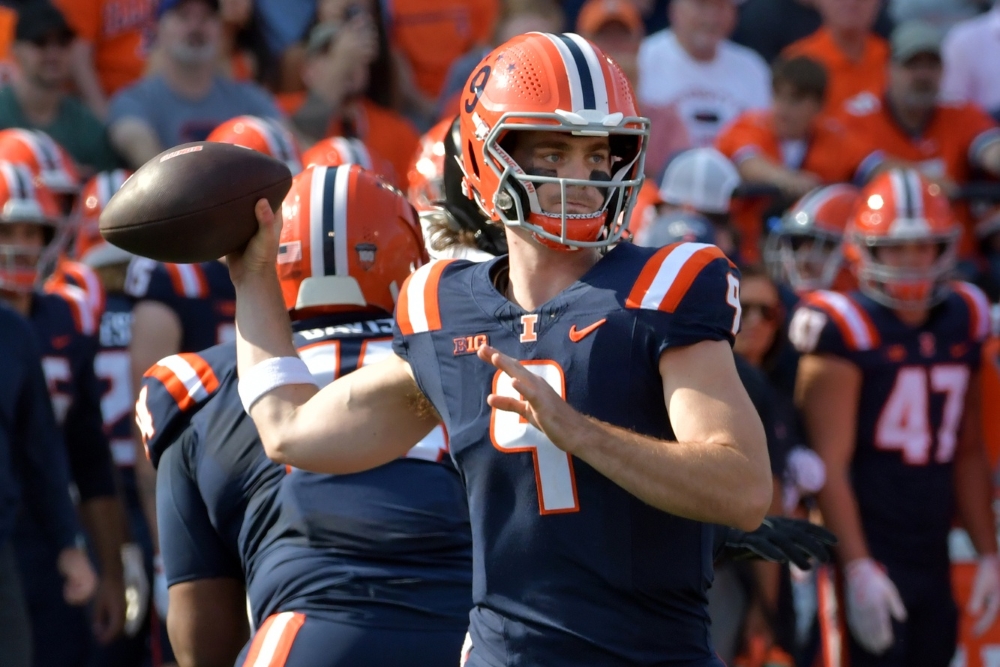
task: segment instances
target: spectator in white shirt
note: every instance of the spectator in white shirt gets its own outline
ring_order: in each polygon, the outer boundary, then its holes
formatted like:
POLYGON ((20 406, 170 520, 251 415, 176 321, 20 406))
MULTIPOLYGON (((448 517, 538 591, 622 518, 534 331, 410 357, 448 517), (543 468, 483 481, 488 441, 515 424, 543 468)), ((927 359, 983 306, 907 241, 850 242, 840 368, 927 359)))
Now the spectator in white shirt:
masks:
POLYGON ((942 50, 944 69, 942 85, 942 95, 946 100, 972 102, 985 109, 995 117, 1000 119, 1000 0, 996 0, 991 11, 976 18, 955 25, 945 39, 942 50))
POLYGON ((736 0, 673 0, 668 8, 672 29, 660 31, 645 39, 639 51, 639 76, 638 95, 640 103, 659 106, 674 105, 684 122, 694 146, 710 145, 721 128, 745 110, 769 107, 771 100, 770 75, 768 66, 760 56, 748 48, 737 45, 727 40, 734 28, 737 16, 736 0))

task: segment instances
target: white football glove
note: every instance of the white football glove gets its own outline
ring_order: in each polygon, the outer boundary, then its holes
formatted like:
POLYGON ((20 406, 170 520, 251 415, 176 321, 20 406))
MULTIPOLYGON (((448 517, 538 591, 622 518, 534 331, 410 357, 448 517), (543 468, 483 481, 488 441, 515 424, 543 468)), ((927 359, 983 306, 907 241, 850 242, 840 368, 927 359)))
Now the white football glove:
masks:
POLYGON ((150 589, 149 580, 144 565, 142 552, 139 545, 132 543, 122 545, 121 552, 123 568, 123 578, 125 586, 126 612, 126 619, 124 629, 126 636, 134 638, 141 628, 148 608, 150 589))
POLYGON ((979 558, 971 594, 967 607, 967 612, 975 618, 974 631, 975 636, 981 636, 992 626, 1000 609, 1000 557, 996 554, 991 554, 979 558))
POLYGON ((153 586, 153 600, 157 613, 162 621, 166 621, 169 602, 169 597, 167 581, 165 575, 162 558, 159 554, 155 554, 153 562, 154 563, 153 586))
POLYGON ((866 650, 878 656, 890 648, 894 641, 892 626, 892 619, 902 622, 906 620, 907 614, 897 589, 880 565, 870 558, 860 558, 847 563, 845 568, 846 588, 846 615, 849 628, 856 641, 866 650))

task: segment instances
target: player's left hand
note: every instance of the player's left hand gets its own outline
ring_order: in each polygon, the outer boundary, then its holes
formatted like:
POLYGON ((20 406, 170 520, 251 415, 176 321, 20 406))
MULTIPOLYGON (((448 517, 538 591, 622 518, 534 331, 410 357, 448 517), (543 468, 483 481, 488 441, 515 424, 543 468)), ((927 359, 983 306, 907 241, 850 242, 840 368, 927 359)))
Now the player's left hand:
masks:
POLYGON ((981 636, 992 626, 1000 609, 1000 557, 996 554, 990 554, 979 558, 971 595, 967 608, 968 613, 975 618, 974 631, 975 636, 981 636))
POLYGON ((727 529, 722 556, 733 560, 758 559, 781 563, 793 562, 799 569, 806 570, 811 568, 814 561, 825 563, 831 560, 829 547, 837 543, 836 536, 824 528, 805 520, 778 516, 768 516, 755 531, 747 532, 732 528, 727 529))
POLYGON ((590 422, 558 395, 543 378, 533 373, 516 360, 485 344, 477 352, 480 359, 489 363, 512 378, 512 388, 520 394, 521 399, 491 393, 487 398, 488 405, 495 409, 517 413, 533 426, 543 432, 548 439, 559 448, 570 453, 570 447, 579 440, 579 436, 590 422))
POLYGON ((106 645, 110 643, 122 633, 125 621, 125 593, 123 581, 101 577, 93 600, 92 617, 92 631, 97 642, 102 645, 106 645))

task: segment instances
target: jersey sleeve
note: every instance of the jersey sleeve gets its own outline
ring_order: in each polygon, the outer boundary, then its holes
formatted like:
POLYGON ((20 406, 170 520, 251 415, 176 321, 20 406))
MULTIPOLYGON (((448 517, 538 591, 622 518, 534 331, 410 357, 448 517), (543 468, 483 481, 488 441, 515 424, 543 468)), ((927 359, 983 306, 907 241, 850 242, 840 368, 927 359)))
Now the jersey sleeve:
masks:
POLYGON ((718 247, 709 244, 680 243, 664 246, 647 260, 625 303, 626 308, 637 310, 636 318, 650 330, 657 359, 668 347, 685 346, 704 341, 726 341, 732 344, 739 327, 739 272, 718 247))
POLYGON ((850 297, 840 293, 828 291, 818 291, 806 296, 794 313, 789 325, 789 339, 799 354, 828 354, 851 360, 856 353, 872 349, 878 345, 878 333, 868 316, 850 297))
POLYGON ((143 258, 134 258, 130 263, 127 271, 125 287, 126 294, 138 300, 151 300, 163 303, 176 311, 180 297, 188 296, 200 296, 202 291, 208 289, 203 280, 198 280, 200 274, 193 272, 197 265, 170 265, 143 258), (188 281, 184 279, 192 275, 194 280, 188 281))
POLYGON ((57 426, 42 367, 40 353, 34 343, 34 338, 26 324, 21 341, 20 359, 25 366, 24 382, 19 393, 12 442, 15 463, 18 469, 25 506, 35 513, 53 545, 59 550, 73 545, 81 531, 69 492, 69 467, 66 449, 57 426))
POLYGON ((156 491, 157 522, 164 568, 168 586, 193 580, 222 577, 243 579, 243 572, 238 557, 226 548, 213 526, 190 464, 190 452, 200 435, 192 425, 179 434, 176 444, 165 451, 158 468, 156 491))
POLYGON ((148 457, 156 468, 160 457, 188 425, 192 416, 219 388, 222 382, 228 381, 235 376, 235 345, 229 344, 210 349, 200 354, 184 353, 169 356, 159 361, 144 374, 136 406, 136 419, 148 457), (224 350, 231 350, 231 361, 224 350))
POLYGON ((100 497, 110 497, 116 494, 113 463, 109 442, 104 430, 101 408, 101 392, 94 370, 96 344, 93 339, 86 339, 86 345, 80 345, 81 353, 74 361, 73 378, 76 385, 75 398, 66 415, 63 431, 70 458, 71 471, 82 501, 100 497))

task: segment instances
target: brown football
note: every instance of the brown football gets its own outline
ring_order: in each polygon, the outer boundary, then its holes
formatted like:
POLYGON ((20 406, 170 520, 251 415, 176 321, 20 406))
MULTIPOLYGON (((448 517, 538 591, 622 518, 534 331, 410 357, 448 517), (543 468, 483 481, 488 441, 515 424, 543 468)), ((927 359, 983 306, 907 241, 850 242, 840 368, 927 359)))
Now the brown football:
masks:
POLYGON ((292 175, 284 163, 262 153, 236 145, 210 142, 196 142, 178 146, 162 153, 145 164, 130 177, 106 205, 99 219, 100 232, 108 242, 134 254, 160 261, 175 263, 196 263, 220 258, 246 244, 258 227, 254 212, 255 203, 264 197, 276 213, 292 183, 292 175))

